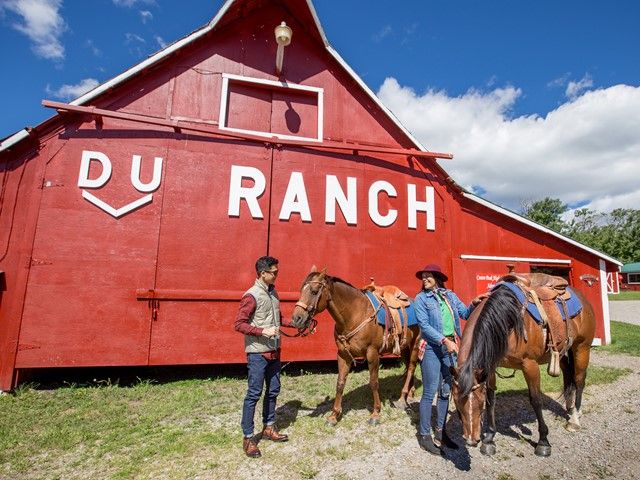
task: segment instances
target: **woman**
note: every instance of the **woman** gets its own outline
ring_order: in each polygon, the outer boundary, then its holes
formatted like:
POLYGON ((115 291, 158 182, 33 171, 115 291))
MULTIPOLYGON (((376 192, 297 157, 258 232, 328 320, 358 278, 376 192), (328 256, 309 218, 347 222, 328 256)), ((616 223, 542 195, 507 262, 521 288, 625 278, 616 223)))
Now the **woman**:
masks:
POLYGON ((455 365, 458 349, 456 338, 461 336, 460 318, 466 318, 481 298, 476 298, 468 308, 453 291, 447 289, 443 286, 448 279, 438 264, 430 264, 416 272, 416 277, 422 281, 422 289, 416 296, 414 305, 423 341, 420 348, 425 350, 421 360, 423 392, 420 404, 420 419, 418 437, 420 446, 429 453, 440 455, 442 444, 450 448, 459 448, 449 437, 444 429, 447 417, 452 378, 449 367, 455 365), (431 406, 440 382, 440 386, 437 404, 437 417, 436 428, 433 439, 431 433, 431 406))

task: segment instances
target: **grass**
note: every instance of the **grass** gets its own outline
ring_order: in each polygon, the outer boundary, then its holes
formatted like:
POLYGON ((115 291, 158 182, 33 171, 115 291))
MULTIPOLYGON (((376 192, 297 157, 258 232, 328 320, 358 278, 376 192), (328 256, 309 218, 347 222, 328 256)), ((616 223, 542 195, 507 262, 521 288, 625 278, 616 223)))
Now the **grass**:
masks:
POLYGON ((623 322, 611 321, 611 336, 612 340, 610 345, 598 347, 599 350, 615 353, 626 354, 636 356, 640 356, 640 326, 635 325, 623 322))
POLYGON ((636 300, 640 300, 640 291, 623 291, 618 294, 608 294, 609 301, 619 301, 636 300))
MULTIPOLYGON (((215 378, 185 379, 160 383, 141 381, 127 387, 106 381, 85 385, 73 385, 47 390, 35 385, 24 385, 11 396, 0 396, 0 478, 38 479, 43 478, 85 479, 226 478, 259 477, 261 472, 268 471, 271 478, 304 479, 314 478, 329 465, 335 466, 337 478, 348 473, 340 471, 341 462, 351 458, 362 458, 400 445, 415 433, 416 415, 384 406, 381 428, 367 426, 371 399, 366 368, 350 373, 344 399, 344 415, 338 427, 326 426, 325 417, 331 409, 336 380, 335 367, 329 368, 325 365, 310 372, 284 370, 282 380, 283 388, 279 398, 278 423, 293 439, 287 444, 259 443, 264 455, 260 461, 245 458, 241 450, 240 414, 247 381, 243 375, 215 378)), ((395 398, 400 388, 402 368, 393 364, 381 368, 380 385, 382 399, 395 398)), ((588 384, 614 382, 625 370, 593 367, 589 371, 588 384)), ((515 379, 500 380, 499 394, 525 390, 526 386, 520 373, 515 379)), ((560 381, 543 374, 545 392, 560 391, 560 381)), ((261 426, 257 408, 256 427, 261 426)))
MULTIPOLYGON (((594 366, 593 365, 588 368, 587 381, 587 385, 595 385, 612 383, 622 376, 630 373, 630 369, 594 366)), ((522 372, 516 370, 516 374, 513 378, 507 379, 497 378, 497 395, 508 395, 516 393, 524 393, 527 389, 527 385, 522 372)), ((561 392, 563 388, 563 383, 562 376, 556 377, 549 376, 546 372, 546 365, 540 366, 541 376, 541 390, 545 393, 552 393, 561 392)), ((498 372, 503 375, 507 375, 511 374, 512 370, 499 368, 498 372)))

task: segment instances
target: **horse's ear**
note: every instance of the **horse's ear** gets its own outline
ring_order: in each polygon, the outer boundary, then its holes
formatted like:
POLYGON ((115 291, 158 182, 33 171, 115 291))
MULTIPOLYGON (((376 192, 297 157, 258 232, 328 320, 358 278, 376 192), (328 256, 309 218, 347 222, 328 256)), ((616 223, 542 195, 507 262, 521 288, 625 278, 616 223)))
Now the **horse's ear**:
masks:
POLYGON ((321 273, 324 275, 328 274, 327 273, 327 268, 326 266, 322 269, 321 273))
POLYGON ((487 377, 487 376, 483 369, 475 369, 474 372, 474 376, 476 380, 477 383, 482 383, 486 381, 487 377))
POLYGON ((316 273, 318 271, 316 266, 314 263, 314 266, 313 264, 309 273, 316 273))

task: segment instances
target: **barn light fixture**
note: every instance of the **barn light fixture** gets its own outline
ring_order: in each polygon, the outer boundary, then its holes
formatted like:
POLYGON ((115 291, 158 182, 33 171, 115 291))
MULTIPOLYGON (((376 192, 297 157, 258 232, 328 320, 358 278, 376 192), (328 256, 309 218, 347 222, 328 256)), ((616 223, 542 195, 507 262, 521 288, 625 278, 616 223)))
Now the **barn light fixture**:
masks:
POLYGON ((292 36, 292 29, 285 24, 284 20, 281 24, 276 27, 274 31, 277 44, 278 44, 276 56, 276 72, 280 75, 282 71, 284 54, 284 48, 290 44, 292 36))

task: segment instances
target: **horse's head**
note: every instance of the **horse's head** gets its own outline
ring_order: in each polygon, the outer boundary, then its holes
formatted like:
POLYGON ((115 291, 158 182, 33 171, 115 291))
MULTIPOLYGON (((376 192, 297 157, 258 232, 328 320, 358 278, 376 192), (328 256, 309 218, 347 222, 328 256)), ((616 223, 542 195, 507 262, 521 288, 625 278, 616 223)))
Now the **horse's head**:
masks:
POLYGON ((295 306, 292 317, 292 321, 295 326, 300 329, 304 329, 308 328, 315 314, 320 312, 327 308, 330 297, 329 291, 331 279, 326 273, 326 269, 319 273, 314 265, 305 279, 301 287, 299 299, 295 306))
POLYGON ((486 376, 479 370, 472 372, 472 384, 465 388, 464 382, 460 377, 460 372, 456 367, 451 367, 451 372, 453 376, 454 380, 452 388, 452 396, 462 423, 463 431, 463 436, 467 446, 476 447, 481 440, 482 424, 482 414, 485 408, 487 387, 486 380, 486 376))

